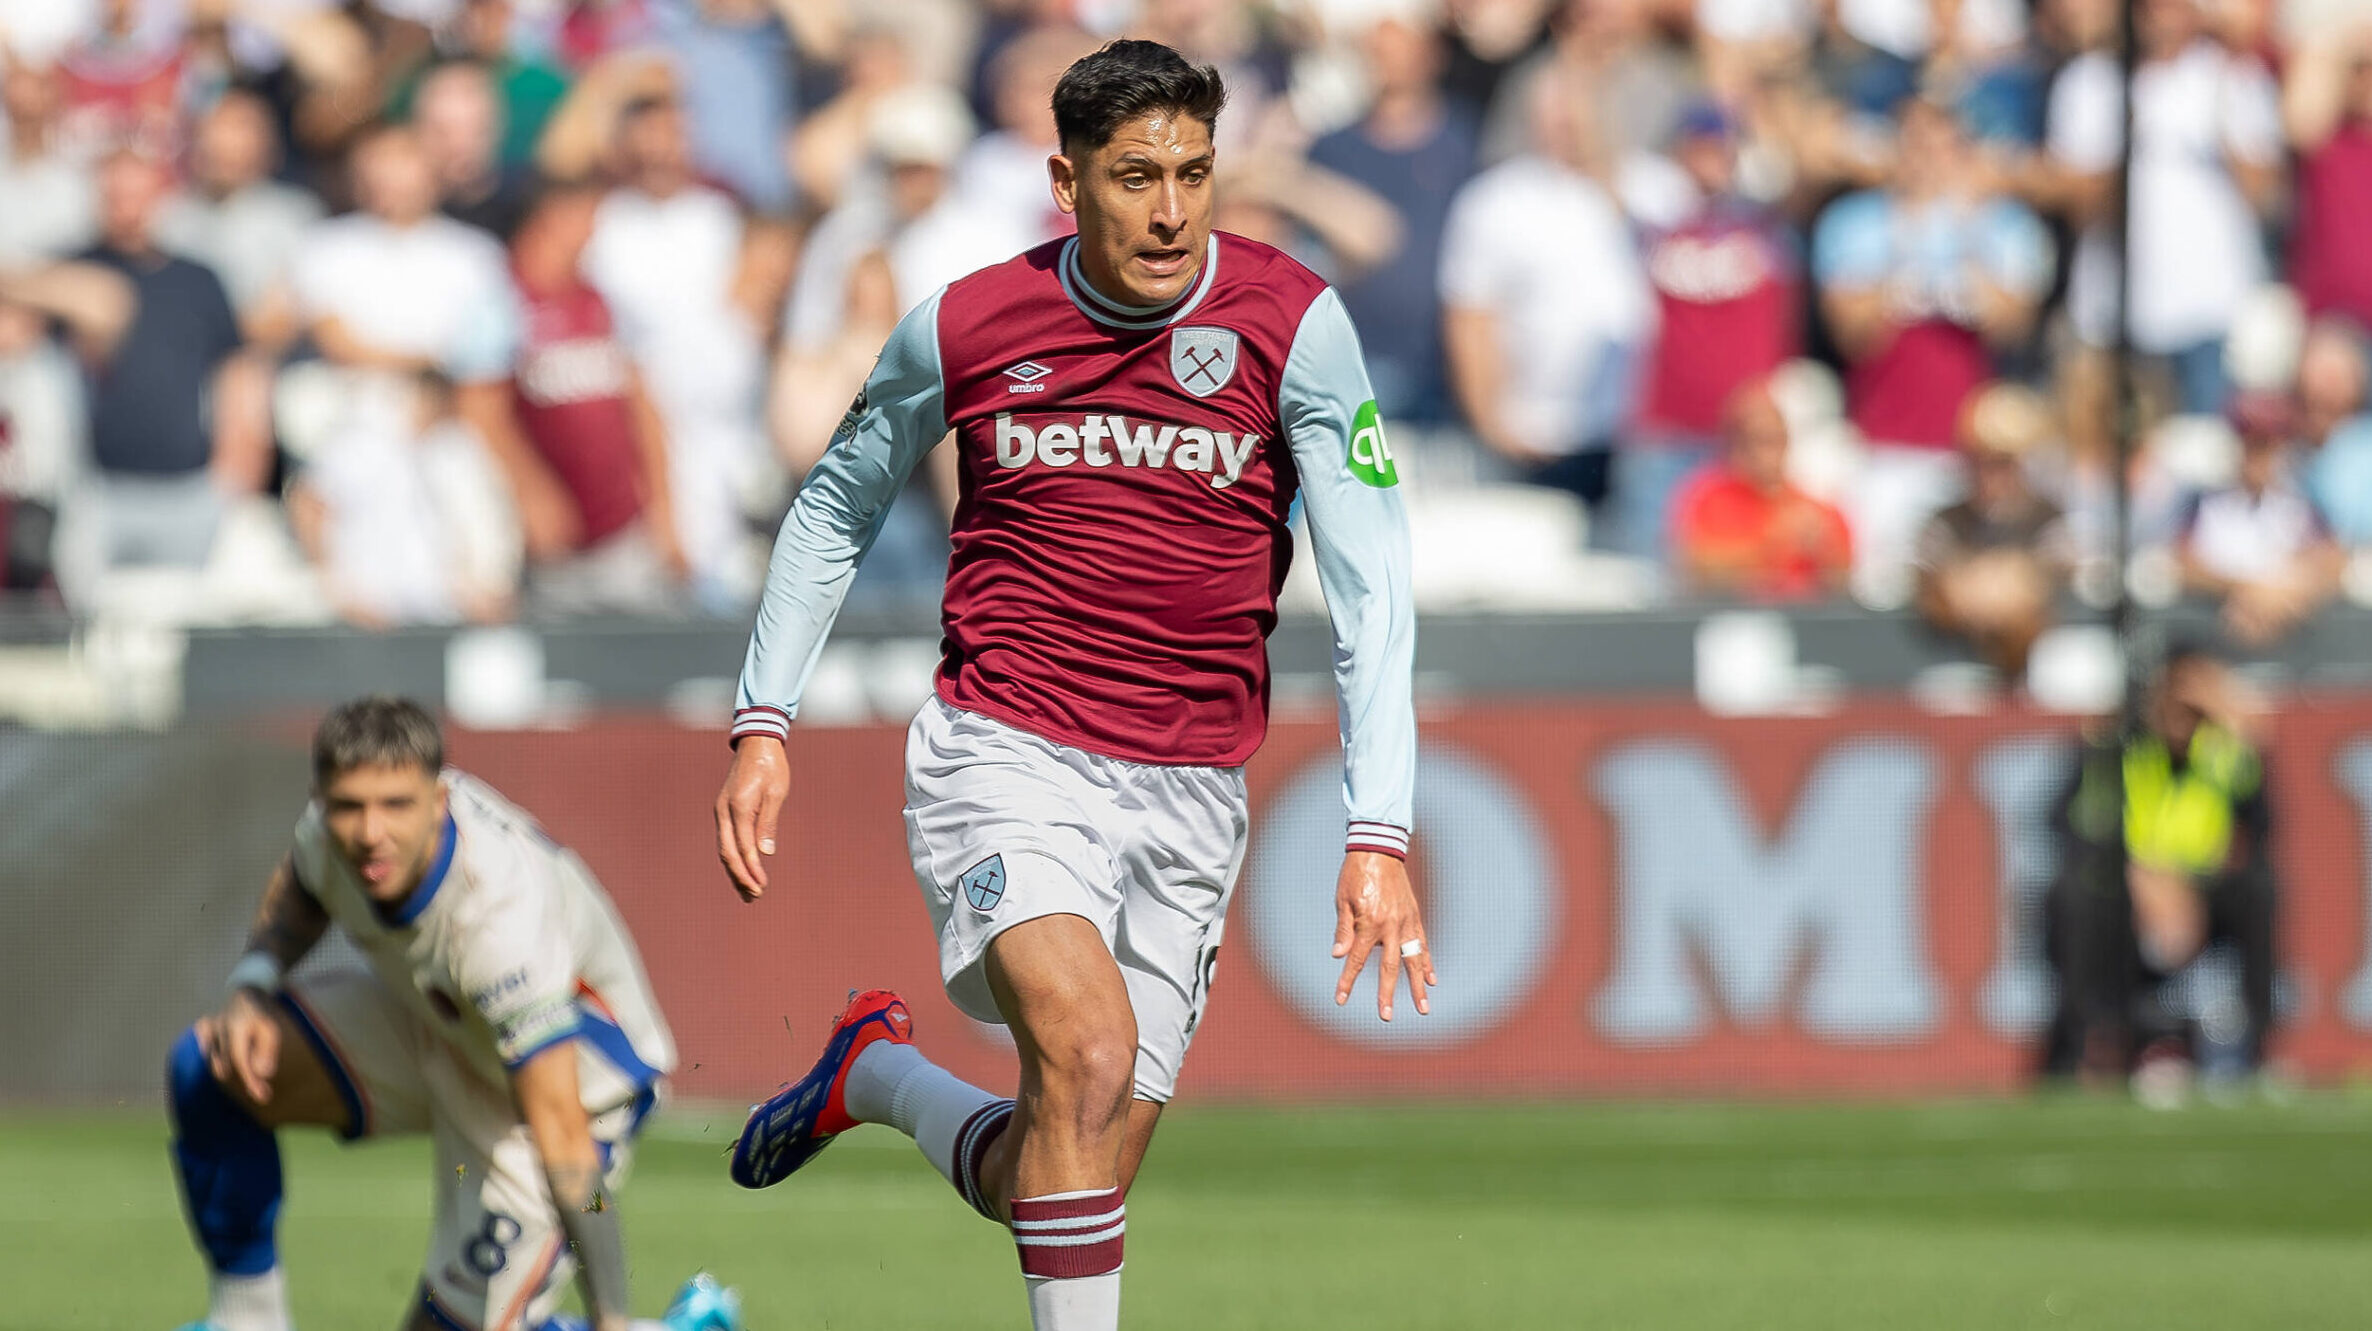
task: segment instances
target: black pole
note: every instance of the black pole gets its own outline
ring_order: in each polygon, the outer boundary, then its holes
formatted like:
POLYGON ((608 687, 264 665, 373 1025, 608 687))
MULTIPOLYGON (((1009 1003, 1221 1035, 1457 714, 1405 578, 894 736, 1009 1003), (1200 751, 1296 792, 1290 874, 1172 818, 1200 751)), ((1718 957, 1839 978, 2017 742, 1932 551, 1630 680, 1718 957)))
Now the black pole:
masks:
POLYGON ((2141 425, 2130 320, 2135 282, 2133 182, 2136 151, 2136 88, 2140 57, 2139 20, 2142 0, 2121 0, 2120 62, 2123 130, 2113 209, 2117 260, 2117 297, 2113 307, 2111 423, 2114 468, 2111 566, 2116 577, 2110 625, 2125 667, 2118 733, 2130 736, 2138 726, 2146 669, 2130 582, 2133 511, 2131 479, 2141 425))

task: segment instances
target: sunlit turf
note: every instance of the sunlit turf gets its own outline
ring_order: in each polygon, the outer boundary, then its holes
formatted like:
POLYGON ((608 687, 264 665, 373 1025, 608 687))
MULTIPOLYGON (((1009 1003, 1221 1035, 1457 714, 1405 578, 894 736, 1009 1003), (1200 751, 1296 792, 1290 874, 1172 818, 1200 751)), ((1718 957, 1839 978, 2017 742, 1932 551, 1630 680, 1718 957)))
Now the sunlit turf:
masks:
MULTIPOLYGON (((1915 1331, 2014 1328, 2339 1328, 2372 1324, 2372 1099, 2332 1095, 2285 1105, 2150 1113, 2109 1099, 1876 1106, 1605 1105, 1347 1110, 1175 1109, 1130 1200, 1124 1325, 1146 1331, 1245 1328, 1721 1328, 1915 1331)), ((968 1211, 910 1147, 886 1129, 859 1130, 786 1185, 753 1195, 728 1184, 721 1157, 735 1120, 676 1111, 646 1137, 624 1200, 640 1306, 653 1314, 682 1276, 706 1267, 742 1289, 752 1331, 1027 1327, 1010 1241, 968 1211)), ((128 1110, 0 1115, 0 1329, 166 1331, 203 1312, 203 1275, 184 1233, 166 1162, 162 1117, 128 1110)), ((283 1250, 302 1331, 395 1328, 407 1309, 427 1235, 429 1166, 423 1141, 342 1147, 308 1133, 290 1138, 283 1250)))

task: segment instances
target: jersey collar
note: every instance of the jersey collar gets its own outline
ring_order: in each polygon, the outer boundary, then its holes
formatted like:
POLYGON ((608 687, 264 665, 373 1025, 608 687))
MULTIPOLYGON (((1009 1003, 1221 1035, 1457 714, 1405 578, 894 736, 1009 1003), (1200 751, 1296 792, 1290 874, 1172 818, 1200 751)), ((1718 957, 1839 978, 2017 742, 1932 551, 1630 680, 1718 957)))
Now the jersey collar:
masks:
POLYGON ((433 862, 419 884, 407 898, 392 908, 373 905, 382 920, 391 927, 409 926, 427 909, 436 895, 449 871, 457 846, 458 834, 457 823, 449 810, 440 835, 440 844, 433 862))
POLYGON ((1064 243, 1057 269, 1064 290, 1075 306, 1092 320, 1118 329, 1147 330, 1174 324, 1188 316, 1203 301, 1214 284, 1219 258, 1218 232, 1214 231, 1208 236, 1204 261, 1197 282, 1186 295, 1165 305, 1145 307, 1125 305, 1111 300, 1095 289, 1078 263, 1079 241, 1075 236, 1064 243))

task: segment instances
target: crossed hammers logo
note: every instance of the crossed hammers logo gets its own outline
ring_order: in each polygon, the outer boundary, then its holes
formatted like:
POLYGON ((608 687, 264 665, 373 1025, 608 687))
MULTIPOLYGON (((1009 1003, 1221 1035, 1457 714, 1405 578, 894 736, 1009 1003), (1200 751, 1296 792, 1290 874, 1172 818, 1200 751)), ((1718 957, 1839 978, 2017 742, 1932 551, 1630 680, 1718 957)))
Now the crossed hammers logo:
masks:
POLYGON ((1222 381, 1213 368, 1225 360, 1225 351, 1214 347, 1204 357, 1199 357, 1189 348, 1182 351, 1183 358, 1194 367, 1182 382, 1199 377, 1206 378, 1216 388, 1222 381))

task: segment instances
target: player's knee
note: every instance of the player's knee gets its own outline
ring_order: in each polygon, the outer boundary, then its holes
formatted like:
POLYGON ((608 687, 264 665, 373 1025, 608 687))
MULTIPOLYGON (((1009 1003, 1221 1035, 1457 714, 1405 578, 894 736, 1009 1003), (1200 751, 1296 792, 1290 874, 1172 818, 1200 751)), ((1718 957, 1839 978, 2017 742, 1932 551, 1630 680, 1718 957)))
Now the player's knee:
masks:
POLYGON ((1124 1108, 1132 1091, 1137 1050, 1133 1025, 1126 1021, 1084 1023, 1065 1029, 1057 1039, 1040 1042, 1041 1062, 1040 1079, 1050 1095, 1084 1118, 1102 1119, 1124 1108))
POLYGON ((185 1131, 219 1126, 226 1119, 253 1118, 248 1107, 213 1075, 198 1026, 186 1028, 170 1049, 167 1062, 168 1101, 175 1124, 185 1131))

